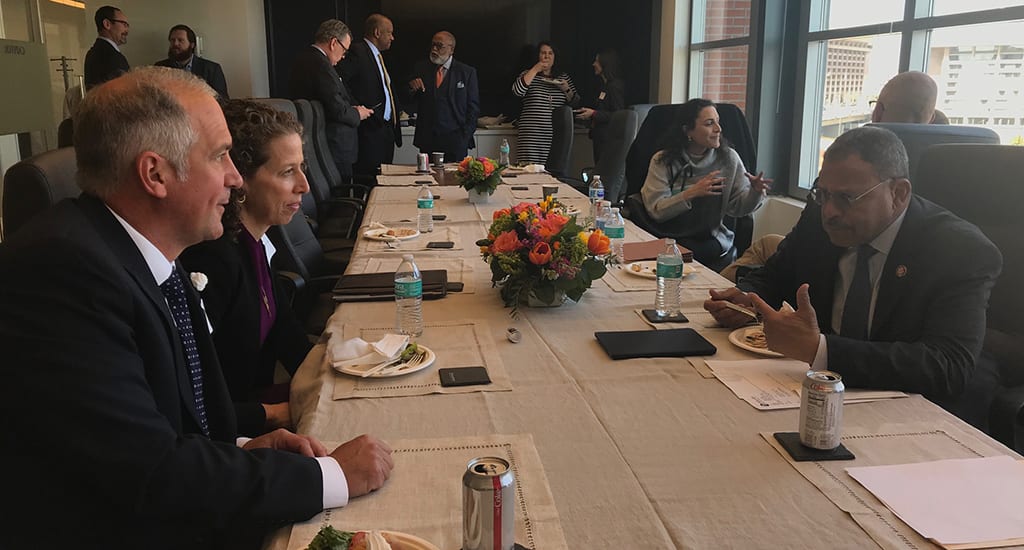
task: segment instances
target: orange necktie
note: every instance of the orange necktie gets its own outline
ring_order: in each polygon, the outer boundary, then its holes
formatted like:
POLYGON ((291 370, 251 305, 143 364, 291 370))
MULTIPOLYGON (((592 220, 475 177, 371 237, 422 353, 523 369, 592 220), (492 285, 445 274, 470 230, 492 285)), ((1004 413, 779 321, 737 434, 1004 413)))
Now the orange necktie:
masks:
POLYGON ((439 88, 444 80, 445 70, 444 65, 438 67, 436 74, 435 88, 439 88))

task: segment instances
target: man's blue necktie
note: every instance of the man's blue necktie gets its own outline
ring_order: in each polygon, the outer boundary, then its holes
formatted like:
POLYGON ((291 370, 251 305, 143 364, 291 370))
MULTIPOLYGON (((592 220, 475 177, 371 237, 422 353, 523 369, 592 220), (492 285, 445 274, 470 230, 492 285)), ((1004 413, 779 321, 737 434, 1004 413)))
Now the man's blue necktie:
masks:
POLYGON ((872 290, 870 279, 869 260, 876 251, 869 244, 858 246, 856 266, 853 278, 847 294, 842 315, 840 335, 846 337, 862 340, 867 340, 869 335, 868 326, 868 321, 872 290))
POLYGON ((192 386, 195 406, 203 433, 208 436, 209 432, 203 389, 203 378, 198 350, 194 334, 184 287, 179 271, 176 267, 169 278, 159 286, 168 303, 183 346, 192 386))

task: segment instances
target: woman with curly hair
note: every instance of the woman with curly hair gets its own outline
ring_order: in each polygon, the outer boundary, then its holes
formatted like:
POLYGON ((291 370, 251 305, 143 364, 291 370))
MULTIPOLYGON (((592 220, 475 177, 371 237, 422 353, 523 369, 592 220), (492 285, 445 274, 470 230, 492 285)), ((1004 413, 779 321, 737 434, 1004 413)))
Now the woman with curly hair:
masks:
POLYGON ((735 259, 734 234, 722 223, 725 216, 741 217, 749 214, 761 206, 772 181, 761 174, 755 175, 747 173, 739 156, 724 140, 717 110, 714 103, 706 99, 696 98, 683 104, 680 115, 681 131, 674 132, 669 147, 652 155, 648 174, 641 191, 644 206, 648 214, 657 224, 655 231, 659 236, 675 238, 677 242, 690 249, 699 262, 718 272, 735 259))
POLYGON ((233 142, 229 155, 243 178, 242 188, 231 190, 231 199, 223 214, 224 234, 221 238, 189 247, 180 258, 187 271, 204 273, 209 281, 201 293, 212 330, 212 336, 227 384, 235 404, 239 434, 254 436, 279 427, 289 427, 291 423, 286 386, 273 386, 274 371, 277 361, 293 374, 312 347, 308 337, 275 283, 270 264, 275 249, 265 234, 270 226, 287 224, 300 209, 302 197, 310 188, 303 172, 302 127, 292 115, 251 100, 229 100, 222 104, 233 142))

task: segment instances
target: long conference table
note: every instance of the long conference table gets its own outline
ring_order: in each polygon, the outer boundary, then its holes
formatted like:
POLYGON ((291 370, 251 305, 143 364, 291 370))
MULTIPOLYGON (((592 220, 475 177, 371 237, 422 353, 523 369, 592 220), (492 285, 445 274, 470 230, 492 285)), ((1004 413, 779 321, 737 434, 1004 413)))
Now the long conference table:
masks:
MULTIPOLYGON (((849 405, 844 410, 843 443, 858 456, 854 462, 793 462, 772 443, 771 432, 797 430, 798 410, 757 411, 711 375, 702 358, 610 360, 595 339, 595 331, 656 330, 636 313, 654 304, 654 282, 613 270, 586 292, 581 301, 550 308, 522 308, 515 320, 504 307, 475 241, 485 235, 494 210, 524 201, 539 202, 542 184, 558 182, 545 174, 524 174, 501 185, 487 204, 469 205, 465 189, 436 185, 435 213, 447 216, 428 234, 402 243, 397 250, 368 239, 359 240, 346 273, 395 271, 402 253, 413 253, 420 269, 448 269, 449 281, 463 281, 464 291, 422 303, 426 329, 419 341, 437 353, 435 364, 420 372, 392 379, 365 380, 334 372, 324 354, 329 337, 375 339, 394 328, 396 312, 392 301, 339 304, 322 338, 293 378, 291 400, 297 431, 336 444, 368 432, 393 445, 396 468, 384 488, 302 523, 280 529, 267 540, 267 548, 304 548, 320 526, 329 523, 343 529, 383 529, 413 534, 447 550, 461 548, 461 479, 468 457, 494 455, 511 460, 516 477, 516 541, 526 548, 933 548, 844 472, 844 467, 1016 454, 920 396, 849 405), (436 368, 484 364, 492 376, 492 386, 440 388, 436 368), (452 250, 424 249, 426 241, 453 240, 452 250), (506 338, 510 326, 521 332, 519 344, 506 338)), ((370 197, 364 221, 414 228, 418 176, 405 167, 386 167, 370 197)), ((726 279, 701 268, 683 281, 683 310, 698 331, 718 348, 715 359, 748 360, 761 357, 738 348, 700 307, 710 289, 732 286, 726 279)), ((586 215, 589 207, 586 197, 562 183, 559 198, 586 215)), ((652 237, 627 222, 627 243, 652 237)))

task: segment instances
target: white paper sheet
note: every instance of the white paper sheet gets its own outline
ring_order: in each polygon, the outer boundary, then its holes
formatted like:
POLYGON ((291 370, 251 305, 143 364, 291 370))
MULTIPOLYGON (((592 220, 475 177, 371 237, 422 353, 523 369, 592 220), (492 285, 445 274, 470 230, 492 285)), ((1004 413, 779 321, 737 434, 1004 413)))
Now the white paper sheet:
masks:
POLYGON ((1024 538, 1024 508, 1019 501, 1024 493, 1024 466, 1009 456, 984 458, 947 460, 901 465, 848 468, 847 473, 870 491, 900 518, 921 535, 943 545, 957 545, 977 543, 996 543, 1024 538))
MULTIPOLYGON (((799 408, 802 383, 808 370, 807 362, 789 359, 759 359, 755 360, 730 361, 706 360, 707 364, 717 378, 721 381, 740 398, 760 410, 769 410, 799 408)), ((907 397, 906 393, 895 391, 882 391, 851 389, 847 388, 844 395, 844 403, 855 403, 903 397, 907 397)))

